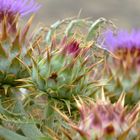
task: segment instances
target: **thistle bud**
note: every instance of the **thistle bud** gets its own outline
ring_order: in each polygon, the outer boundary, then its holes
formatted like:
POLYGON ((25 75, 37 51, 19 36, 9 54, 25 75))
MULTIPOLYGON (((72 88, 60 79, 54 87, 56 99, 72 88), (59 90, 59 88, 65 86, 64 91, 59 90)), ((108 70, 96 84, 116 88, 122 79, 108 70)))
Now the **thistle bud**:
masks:
POLYGON ((81 138, 86 138, 86 140, 109 140, 107 139, 113 140, 115 139, 122 140, 121 138, 129 140, 131 140, 137 137, 138 135, 138 130, 136 127, 136 122, 138 121, 138 117, 140 109, 140 107, 138 103, 131 111, 128 111, 126 106, 124 106, 124 98, 125 98, 124 94, 122 94, 117 102, 113 104, 110 101, 110 100, 103 98, 106 100, 101 99, 97 99, 95 102, 91 101, 90 102, 89 104, 82 102, 78 102, 78 106, 81 116, 81 118, 78 126, 74 125, 72 125, 73 128, 80 133, 80 136, 78 138, 78 140, 80 140, 80 137, 81 135, 81 138))

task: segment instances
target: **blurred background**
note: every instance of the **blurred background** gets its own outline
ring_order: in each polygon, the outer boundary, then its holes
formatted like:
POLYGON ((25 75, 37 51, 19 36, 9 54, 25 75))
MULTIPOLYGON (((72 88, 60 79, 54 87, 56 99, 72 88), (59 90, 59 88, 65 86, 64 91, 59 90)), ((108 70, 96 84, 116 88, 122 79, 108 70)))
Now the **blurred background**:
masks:
POLYGON ((37 0, 42 6, 38 13, 37 14, 34 21, 35 21, 34 24, 43 23, 48 26, 53 23, 57 20, 78 15, 78 14, 81 8, 82 10, 81 17, 85 18, 86 17, 90 17, 94 20, 101 17, 105 17, 105 18, 113 20, 116 25, 123 28, 130 28, 128 29, 135 28, 139 28, 140 26, 140 1, 138 0, 37 0))

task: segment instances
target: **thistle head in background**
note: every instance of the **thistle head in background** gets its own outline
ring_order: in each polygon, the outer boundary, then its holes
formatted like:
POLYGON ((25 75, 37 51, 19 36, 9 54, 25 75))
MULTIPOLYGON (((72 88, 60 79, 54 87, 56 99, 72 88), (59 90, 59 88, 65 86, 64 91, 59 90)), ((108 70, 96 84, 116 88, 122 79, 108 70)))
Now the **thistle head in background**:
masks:
POLYGON ((122 68, 126 71, 133 70, 139 68, 140 64, 140 31, 136 31, 134 30, 130 32, 123 30, 119 30, 115 32, 108 30, 103 34, 104 42, 103 40, 103 45, 102 47, 108 50, 114 54, 116 58, 114 58, 114 65, 122 69, 122 68))
POLYGON ((125 95, 123 94, 122 93, 118 101, 113 104, 109 101, 111 100, 105 98, 104 94, 102 94, 101 98, 96 100, 97 101, 90 101, 89 103, 85 103, 84 101, 80 99, 80 101, 76 100, 81 115, 79 125, 77 126, 69 121, 70 125, 81 135, 74 136, 76 140, 117 140, 131 140, 139 136, 139 133, 135 123, 137 123, 140 110, 140 106, 138 103, 130 112, 127 107, 128 106, 124 106, 125 95))
POLYGON ((6 20, 7 26, 10 26, 8 27, 12 30, 16 30, 17 20, 19 16, 24 16, 35 12, 39 9, 40 5, 35 2, 35 0, 0 0, 0 22, 1 24, 3 20, 6 20))
POLYGON ((126 102, 129 104, 135 104, 140 98, 139 89, 140 69, 140 31, 133 30, 130 32, 128 32, 124 30, 118 30, 114 31, 110 30, 108 30, 103 33, 103 36, 99 38, 98 42, 99 42, 102 48, 106 49, 110 54, 108 58, 107 56, 105 67, 105 73, 103 74, 103 78, 108 79, 109 82, 105 86, 106 92, 112 95, 116 98, 117 97, 113 95, 120 95, 120 93, 124 91, 127 95, 126 98, 126 102))

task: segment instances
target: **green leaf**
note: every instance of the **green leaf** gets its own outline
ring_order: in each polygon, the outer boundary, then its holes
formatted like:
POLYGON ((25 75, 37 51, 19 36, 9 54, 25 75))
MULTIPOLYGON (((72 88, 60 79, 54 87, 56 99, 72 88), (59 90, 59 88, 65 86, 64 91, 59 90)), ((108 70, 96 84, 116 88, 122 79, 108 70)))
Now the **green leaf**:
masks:
POLYGON ((46 120, 47 127, 52 128, 53 127, 54 113, 54 109, 52 107, 52 103, 53 105, 52 101, 48 101, 48 103, 45 108, 44 113, 44 115, 47 121, 46 120))
POLYGON ((41 138, 42 136, 43 138, 43 135, 40 131, 36 126, 35 124, 30 124, 26 123, 28 124, 22 124, 21 127, 22 131, 24 134, 24 135, 28 137, 32 140, 37 140, 41 138))
POLYGON ((72 20, 68 25, 65 31, 66 36, 70 36, 71 33, 73 28, 76 26, 78 26, 85 23, 85 20, 83 19, 75 19, 77 20, 72 20))
POLYGON ((51 38, 55 31, 61 24, 62 22, 60 20, 56 21, 53 25, 52 23, 51 28, 48 32, 46 36, 46 40, 45 38, 46 43, 51 44, 51 38))
POLYGON ((14 58, 11 62, 10 66, 9 67, 9 71, 8 69, 9 73, 19 74, 17 73, 21 70, 19 69, 22 69, 19 61, 17 58, 14 58))
MULTIPOLYGON (((37 140, 42 137, 44 136, 41 132, 37 127, 36 124, 32 123, 27 123, 25 124, 20 124, 20 127, 25 136, 27 136, 27 137, 31 139, 29 140, 37 140)), ((26 118, 27 116, 27 115, 22 104, 21 100, 19 99, 17 94, 15 94, 15 98, 17 103, 14 111, 17 113, 17 112, 23 114, 26 118)))
POLYGON ((97 30, 106 20, 107 19, 101 18, 97 20, 91 25, 91 27, 89 29, 88 34, 86 40, 88 41, 92 40, 95 35, 97 30))
POLYGON ((71 104, 69 100, 66 100, 62 99, 62 101, 64 101, 67 107, 69 113, 71 116, 71 104))
POLYGON ((19 41, 19 32, 18 32, 15 39, 12 44, 11 48, 10 49, 10 53, 12 54, 9 54, 13 57, 14 57, 20 53, 21 49, 21 47, 19 41))
POLYGON ((7 56, 6 52, 2 46, 1 42, 0 44, 0 57, 3 58, 7 58, 7 56))
POLYGON ((51 39, 53 32, 52 30, 49 30, 45 40, 47 44, 51 44, 51 39))
POLYGON ((1 125, 0 127, 0 137, 2 137, 6 140, 31 140, 29 138, 25 137, 15 133, 15 132, 12 131, 2 127, 1 125))

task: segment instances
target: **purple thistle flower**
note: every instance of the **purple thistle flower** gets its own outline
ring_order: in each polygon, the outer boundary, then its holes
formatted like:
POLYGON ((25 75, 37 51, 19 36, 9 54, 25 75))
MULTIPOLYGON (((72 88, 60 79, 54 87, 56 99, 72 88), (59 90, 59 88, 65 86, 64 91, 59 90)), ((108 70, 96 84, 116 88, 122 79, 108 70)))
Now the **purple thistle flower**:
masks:
POLYGON ((99 43, 103 42, 103 43, 102 47, 110 51, 120 60, 120 64, 123 64, 123 67, 125 64, 125 68, 130 69, 128 68, 132 68, 132 64, 134 69, 135 68, 140 64, 140 31, 137 31, 133 30, 130 32, 128 32, 124 30, 118 30, 115 34, 113 31, 109 30, 103 33, 103 38, 99 38, 99 43))
POLYGON ((140 31, 136 31, 134 30, 130 32, 128 32, 124 30, 120 30, 116 33, 112 32, 114 31, 109 30, 107 31, 103 34, 103 36, 105 40, 103 46, 105 48, 113 52, 114 52, 119 49, 125 49, 123 48, 129 49, 133 49, 134 47, 140 49, 140 31))
POLYGON ((0 23, 2 23, 4 19, 6 19, 6 23, 5 23, 7 27, 8 27, 11 32, 16 31, 17 19, 18 16, 24 16, 29 14, 32 13, 36 12, 40 7, 40 5, 39 4, 34 1, 36 0, 0 0, 0 23))
POLYGON ((2 18, 2 16, 7 14, 8 15, 14 15, 19 14, 20 16, 24 16, 28 14, 36 12, 40 7, 41 6, 34 1, 36 0, 0 0, 0 18, 2 18))

